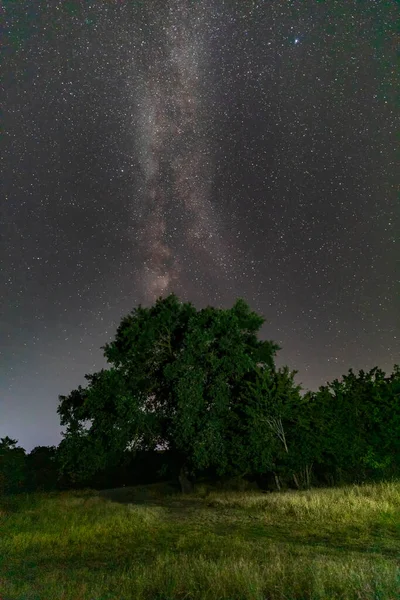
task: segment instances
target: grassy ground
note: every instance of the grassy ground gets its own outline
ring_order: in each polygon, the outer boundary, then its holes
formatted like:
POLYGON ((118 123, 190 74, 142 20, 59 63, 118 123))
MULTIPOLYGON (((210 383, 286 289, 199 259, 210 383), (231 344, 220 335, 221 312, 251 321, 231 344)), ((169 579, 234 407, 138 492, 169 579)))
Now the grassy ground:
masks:
POLYGON ((83 492, 25 496, 8 499, 0 514, 0 598, 15 600, 198 600, 318 600, 398 600, 400 596, 400 482, 380 485, 286 493, 236 492, 198 492, 195 496, 164 495, 158 486, 118 490, 105 493, 83 492))

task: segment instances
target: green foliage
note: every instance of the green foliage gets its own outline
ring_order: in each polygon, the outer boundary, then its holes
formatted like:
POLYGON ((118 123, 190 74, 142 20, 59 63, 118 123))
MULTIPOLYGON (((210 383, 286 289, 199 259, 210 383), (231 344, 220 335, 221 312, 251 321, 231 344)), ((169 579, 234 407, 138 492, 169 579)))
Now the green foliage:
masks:
POLYGON ((326 386, 321 387, 313 398, 313 405, 320 428, 319 435, 321 439, 322 462, 333 467, 337 477, 346 476, 352 480, 364 480, 371 477, 391 476, 397 474, 400 468, 400 369, 396 364, 393 372, 388 378, 383 371, 376 367, 367 373, 360 370, 358 376, 350 369, 347 375, 343 376, 342 381, 336 380, 326 386))
POLYGON ((36 491, 48 491, 57 489, 59 477, 59 468, 57 460, 57 447, 37 446, 26 456, 26 485, 29 490, 36 491))
POLYGON ((26 476, 25 459, 25 450, 22 448, 17 446, 17 440, 13 440, 7 436, 0 439, 0 494, 6 494, 18 492, 24 488, 26 476))
POLYGON ((220 474, 235 470, 235 449, 244 442, 232 433, 238 391, 243 381, 260 363, 272 369, 274 356, 279 347, 272 342, 258 340, 257 335, 264 321, 262 317, 251 311, 244 301, 238 300, 231 309, 217 309, 210 307, 198 311, 189 303, 181 303, 176 296, 171 295, 149 308, 139 307, 122 320, 113 342, 103 348, 111 368, 86 377, 89 383, 86 389, 79 388, 66 397, 60 397, 59 412, 62 424, 67 426, 65 438, 60 446, 60 453, 63 469, 81 478, 89 475, 104 467, 108 461, 117 459, 126 448, 142 449, 167 448, 175 455, 177 464, 192 472, 213 467, 220 474))
POLYGON ((248 382, 247 402, 245 406, 247 433, 255 468, 262 472, 276 469, 278 460, 289 453, 287 425, 295 416, 297 407, 300 402, 300 387, 294 384, 294 377, 296 372, 290 373, 288 367, 280 369, 258 368, 253 381, 248 382))
POLYGON ((166 368, 165 373, 172 386, 175 408, 172 421, 171 442, 181 453, 185 452, 194 470, 201 470, 213 467, 221 475, 238 469, 239 465, 236 459, 237 451, 244 441, 239 432, 234 426, 238 410, 238 393, 243 381, 256 369, 257 362, 263 361, 272 367, 274 355, 278 347, 270 342, 258 342, 256 334, 263 322, 262 318, 250 312, 244 301, 238 301, 231 310, 220 310, 209 308, 199 312, 191 323, 185 339, 185 350, 166 368))

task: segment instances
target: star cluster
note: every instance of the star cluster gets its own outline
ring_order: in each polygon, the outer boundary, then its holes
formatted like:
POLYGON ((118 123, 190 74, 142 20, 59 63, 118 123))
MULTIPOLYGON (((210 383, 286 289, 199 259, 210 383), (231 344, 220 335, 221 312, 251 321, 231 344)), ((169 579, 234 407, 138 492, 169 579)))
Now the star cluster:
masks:
POLYGON ((57 397, 83 382, 83 375, 104 366, 100 348, 113 334, 122 316, 139 303, 151 303, 157 295, 172 291, 198 305, 230 306, 239 295, 268 319, 262 334, 283 346, 278 361, 298 370, 305 389, 313 389, 353 367, 367 369, 377 365, 389 371, 400 356, 400 217, 396 155, 399 83, 395 38, 400 12, 397 2, 334 0, 330 2, 253 0, 225 2, 216 0, 173 0, 60 2, 5 2, 2 165, 3 171, 0 235, 2 308, 1 325, 0 434, 18 438, 25 447, 58 442, 57 397))

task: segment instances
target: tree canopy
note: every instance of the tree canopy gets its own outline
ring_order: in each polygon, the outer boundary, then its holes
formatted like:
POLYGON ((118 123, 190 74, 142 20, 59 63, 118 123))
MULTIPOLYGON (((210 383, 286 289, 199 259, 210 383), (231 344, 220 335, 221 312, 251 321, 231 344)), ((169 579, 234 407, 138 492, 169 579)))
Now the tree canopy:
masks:
POLYGON ((0 439, 0 493, 10 493, 19 491, 21 489, 25 479, 25 450, 17 445, 18 441, 7 436, 0 439))
POLYGON ((258 334, 265 319, 251 310, 243 300, 238 300, 231 309, 204 308, 198 311, 191 303, 181 303, 175 295, 160 299, 150 308, 139 307, 122 320, 114 340, 104 346, 104 354, 111 368, 86 376, 88 385, 60 398, 59 412, 62 424, 68 428, 62 446, 65 469, 69 465, 82 474, 101 468, 113 456, 118 457, 127 447, 138 449, 167 448, 176 458, 177 463, 189 473, 213 467, 220 474, 236 471, 239 467, 239 448, 243 442, 236 426, 237 414, 243 409, 237 399, 242 398, 246 380, 251 379, 256 369, 274 369, 274 356, 279 348, 273 341, 259 341, 258 334))

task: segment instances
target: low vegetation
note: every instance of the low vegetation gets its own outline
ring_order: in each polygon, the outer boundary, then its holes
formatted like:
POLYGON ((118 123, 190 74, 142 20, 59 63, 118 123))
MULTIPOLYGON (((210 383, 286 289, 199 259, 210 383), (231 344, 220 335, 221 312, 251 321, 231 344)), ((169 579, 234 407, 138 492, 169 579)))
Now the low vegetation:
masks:
POLYGON ((385 483, 308 491, 276 492, 211 490, 199 485, 193 495, 182 495, 166 484, 96 492, 88 490, 7 496, 2 499, 0 551, 0 588, 3 599, 20 600, 287 600, 398 600, 400 593, 400 483, 385 483))

